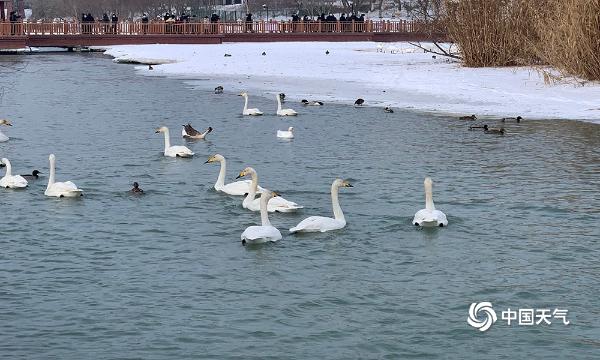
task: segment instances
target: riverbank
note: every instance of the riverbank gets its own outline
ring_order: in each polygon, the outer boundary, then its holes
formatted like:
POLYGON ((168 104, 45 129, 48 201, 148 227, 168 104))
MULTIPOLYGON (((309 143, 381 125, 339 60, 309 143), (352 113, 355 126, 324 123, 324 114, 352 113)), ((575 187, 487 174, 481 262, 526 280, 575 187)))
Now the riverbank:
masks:
POLYGON ((476 114, 480 117, 522 116, 531 119, 572 119, 600 123, 600 84, 586 83, 545 84, 543 75, 531 68, 465 68, 458 63, 417 49, 406 43, 383 44, 383 52, 378 51, 378 44, 372 42, 328 43, 234 43, 215 45, 153 45, 115 46, 107 49, 106 54, 113 56, 117 62, 170 63, 154 66, 154 71, 140 65, 137 70, 140 74, 155 76, 174 76, 207 80, 207 88, 222 85, 229 91, 247 90, 264 95, 286 92, 289 99, 296 100, 303 98, 333 102, 351 103, 358 97, 365 99, 367 105, 393 107, 448 114, 476 114))

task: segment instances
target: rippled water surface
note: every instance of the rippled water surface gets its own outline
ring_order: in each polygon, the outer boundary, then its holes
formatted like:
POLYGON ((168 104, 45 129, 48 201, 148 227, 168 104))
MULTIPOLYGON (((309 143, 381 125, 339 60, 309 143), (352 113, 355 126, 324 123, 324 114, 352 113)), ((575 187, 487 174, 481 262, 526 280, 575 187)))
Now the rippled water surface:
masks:
POLYGON ((244 359, 553 358, 592 358, 600 353, 599 307, 600 201, 600 125, 565 121, 531 121, 507 125, 508 135, 501 137, 466 131, 466 124, 452 118, 400 111, 386 115, 381 109, 329 104, 304 108, 294 102, 287 103, 302 113, 294 119, 275 117, 273 94, 252 93, 251 104, 271 115, 243 119, 237 88, 220 95, 211 94, 217 80, 170 79, 138 76, 130 65, 117 65, 101 55, 44 54, 20 58, 16 71, 4 68, 1 116, 12 120, 14 127, 0 129, 12 138, 0 146, 0 155, 11 159, 16 174, 38 169, 48 174, 48 153, 56 153, 59 180, 71 180, 85 190, 85 198, 73 200, 45 198, 45 177, 23 191, 0 190, 0 358, 109 359, 244 359), (284 239, 276 244, 250 248, 240 245, 241 231, 260 220, 259 215, 242 209, 240 200, 211 190, 220 167, 203 162, 217 152, 229 158, 227 182, 247 165, 257 169, 261 184, 306 207, 297 214, 271 214, 271 222, 283 232, 284 239), (330 215, 329 186, 335 177, 349 178, 356 187, 341 190, 340 198, 349 225, 340 232, 295 236, 285 231, 309 215, 330 215), (214 127, 209 140, 186 144, 197 154, 192 160, 162 157, 163 139, 153 128, 169 125, 173 142, 181 145, 180 125, 189 121, 199 128, 214 127), (568 308, 571 325, 507 326, 499 311, 509 308, 568 308), (426 232, 411 225, 412 215, 424 206, 423 177, 433 176, 435 204, 448 215, 449 227, 426 232), (466 323, 470 303, 490 300, 498 313, 498 322, 483 334, 466 323), (275 131, 292 125, 297 130, 294 141, 277 141, 275 131), (138 198, 126 192, 136 180, 147 193, 138 198))

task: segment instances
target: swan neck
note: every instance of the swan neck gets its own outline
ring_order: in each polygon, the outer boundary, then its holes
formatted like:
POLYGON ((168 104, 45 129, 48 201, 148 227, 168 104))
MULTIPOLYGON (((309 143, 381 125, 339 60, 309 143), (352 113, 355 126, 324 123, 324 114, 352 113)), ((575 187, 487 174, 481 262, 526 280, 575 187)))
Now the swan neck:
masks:
POLYGON ((50 160, 50 171, 48 183, 48 187, 53 184, 55 183, 55 159, 53 158, 51 159, 50 160))
POLYGON ((164 132, 165 144, 165 151, 167 151, 170 147, 170 140, 169 131, 167 128, 164 132))
POLYGON ((226 160, 224 159, 219 161, 220 163, 220 171, 218 177, 218 178, 215 184, 215 188, 224 186, 224 182, 226 171, 226 160))
POLYGON ((10 161, 6 161, 5 163, 6 169, 5 176, 10 177, 8 176, 12 176, 12 167, 10 161))
POLYGON ((331 188, 332 208, 333 208, 334 218, 337 220, 341 220, 345 221, 345 218, 340 205, 339 202, 339 188, 340 187, 335 184, 333 184, 331 188))
POLYGON ((248 96, 244 96, 244 112, 247 111, 248 105, 248 96))
POLYGON ((244 203, 248 206, 250 202, 254 200, 255 199, 258 183, 258 178, 257 174, 254 170, 252 173, 251 171, 251 183, 248 194, 244 200, 244 203))
POLYGON ((276 95, 278 106, 277 111, 281 111, 282 109, 280 96, 278 95, 276 95))
POLYGON ((435 210, 435 208, 432 196, 432 186, 430 183, 425 185, 426 208, 426 209, 431 211, 435 210))
POLYGON ((261 194, 260 206, 261 222, 262 226, 271 226, 271 224, 268 217, 268 201, 270 200, 270 196, 269 196, 265 193, 261 194))

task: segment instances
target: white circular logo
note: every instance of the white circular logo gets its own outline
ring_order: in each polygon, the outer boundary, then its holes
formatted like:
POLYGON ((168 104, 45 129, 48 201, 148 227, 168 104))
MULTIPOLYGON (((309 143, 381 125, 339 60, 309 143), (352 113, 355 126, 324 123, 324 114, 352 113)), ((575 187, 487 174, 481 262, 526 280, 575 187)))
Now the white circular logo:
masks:
POLYGON ((467 319, 468 324, 482 332, 487 331, 491 326, 491 325, 497 321, 497 317, 495 311, 494 311, 490 302, 482 302, 480 303, 471 303, 469 310, 469 315, 467 319), (479 313, 481 312, 485 313, 485 319, 481 320, 479 318, 479 313))

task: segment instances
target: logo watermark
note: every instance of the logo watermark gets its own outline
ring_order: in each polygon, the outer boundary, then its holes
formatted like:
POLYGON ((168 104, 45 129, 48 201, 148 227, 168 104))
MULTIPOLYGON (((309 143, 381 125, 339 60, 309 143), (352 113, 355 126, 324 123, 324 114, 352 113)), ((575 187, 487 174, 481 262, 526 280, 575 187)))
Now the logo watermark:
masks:
MULTIPOLYGON (((569 325, 571 321, 567 320, 568 310, 556 308, 552 309, 545 308, 541 309, 527 308, 514 309, 508 308, 501 312, 501 320, 505 321, 508 326, 516 325, 525 326, 550 325, 560 321, 564 325, 569 325)), ((472 303, 469 308, 467 323, 471 326, 483 332, 487 331, 497 320, 497 314, 490 302, 482 302, 478 303, 472 303)))

